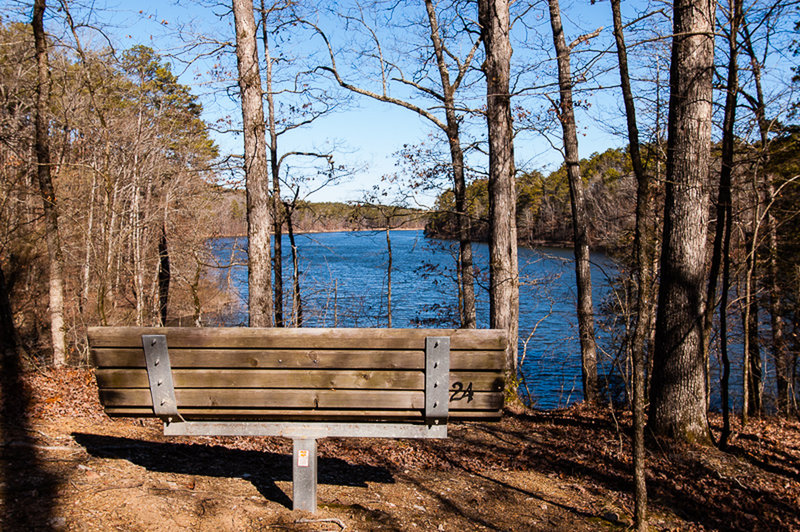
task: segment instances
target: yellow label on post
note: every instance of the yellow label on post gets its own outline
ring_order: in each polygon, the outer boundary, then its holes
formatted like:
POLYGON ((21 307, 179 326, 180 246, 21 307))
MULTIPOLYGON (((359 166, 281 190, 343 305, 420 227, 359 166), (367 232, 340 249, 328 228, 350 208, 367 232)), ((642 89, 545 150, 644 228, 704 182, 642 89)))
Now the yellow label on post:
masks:
POLYGON ((309 450, 298 450, 298 467, 309 467, 309 450))

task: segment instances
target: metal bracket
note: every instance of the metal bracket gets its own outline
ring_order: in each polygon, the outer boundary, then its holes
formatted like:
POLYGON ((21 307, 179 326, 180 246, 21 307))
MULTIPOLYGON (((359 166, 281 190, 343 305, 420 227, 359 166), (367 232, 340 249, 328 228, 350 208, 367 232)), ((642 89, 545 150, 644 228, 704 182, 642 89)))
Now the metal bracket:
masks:
POLYGON ((177 410, 177 405, 167 344, 165 335, 142 335, 142 341, 154 413, 164 421, 170 423, 175 419, 182 419, 177 410))
POLYGON ((425 423, 437 425, 441 423, 446 423, 449 413, 450 355, 450 337, 425 337, 425 423))

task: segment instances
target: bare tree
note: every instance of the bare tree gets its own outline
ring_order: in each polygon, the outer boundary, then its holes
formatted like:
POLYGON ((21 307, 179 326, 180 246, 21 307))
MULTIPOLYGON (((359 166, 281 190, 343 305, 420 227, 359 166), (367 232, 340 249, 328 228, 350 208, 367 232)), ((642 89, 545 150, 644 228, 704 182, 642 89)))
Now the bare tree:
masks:
POLYGON ((705 270, 709 191, 708 184, 710 156, 715 4, 713 0, 679 0, 674 3, 665 207, 662 251, 651 396, 651 407, 648 425, 654 434, 688 442, 709 443, 710 437, 706 414, 705 370, 702 346, 702 330, 705 307, 705 270))
POLYGON ((577 314, 581 351, 583 394, 586 403, 596 403, 598 399, 597 368, 597 353, 595 340, 588 227, 584 195, 584 186, 581 178, 577 131, 572 92, 572 78, 570 66, 570 54, 572 49, 588 37, 584 36, 567 46, 561 21, 561 14, 558 0, 549 0, 549 11, 554 44, 557 56, 560 101, 557 110, 562 129, 564 156, 570 194, 577 289, 577 314))
MULTIPOLYGON (((469 43, 468 52, 460 58, 451 47, 441 26, 434 2, 426 0, 425 4, 430 43, 426 45, 430 47, 439 77, 432 86, 423 82, 432 80, 432 76, 419 74, 410 78, 405 75, 398 64, 385 59, 383 50, 377 34, 367 23, 362 16, 352 21, 366 28, 374 42, 375 49, 374 56, 378 58, 381 77, 381 86, 379 91, 370 90, 347 81, 337 67, 334 51, 326 35, 317 27, 328 48, 330 59, 330 66, 321 67, 325 71, 331 73, 340 86, 352 92, 380 101, 408 109, 425 118, 446 136, 449 149, 455 202, 457 231, 459 240, 459 289, 462 301, 461 312, 461 328, 472 328, 476 327, 473 256, 470 238, 470 219, 467 210, 464 148, 462 144, 461 123, 467 110, 457 97, 472 66, 475 55, 480 45, 480 35, 469 43), (426 108, 412 101, 389 96, 389 82, 414 89, 424 97, 433 99, 436 107, 426 108), (444 110, 444 118, 437 114, 434 110, 444 110)), ((464 27, 458 34, 469 35, 469 27, 464 27)), ((456 20, 464 18, 457 15, 456 20)))
POLYGON ((634 238, 634 247, 636 270, 638 276, 637 297, 637 315, 632 344, 633 374, 633 422, 634 426, 633 447, 635 511, 634 516, 637 531, 647 530, 647 500, 645 443, 644 439, 645 391, 646 372, 645 365, 646 345, 652 318, 653 274, 654 237, 649 217, 653 197, 651 176, 645 170, 642 162, 636 113, 628 66, 627 51, 624 38, 624 28, 621 15, 620 0, 611 0, 612 12, 622 94, 625 108, 631 164, 637 181, 636 222, 634 238))
POLYGON ((508 345, 506 355, 507 382, 516 383, 519 316, 519 282, 517 250, 515 172, 513 141, 514 134, 512 121, 509 90, 511 49, 509 38, 510 24, 508 0, 478 0, 479 18, 486 58, 483 68, 486 80, 487 108, 486 112, 489 144, 489 181, 490 259, 490 323, 493 328, 505 329, 508 333, 508 345))
POLYGON ((248 262, 249 317, 251 327, 268 327, 273 325, 273 306, 270 255, 270 233, 271 223, 266 154, 265 131, 262 101, 262 90, 257 53, 256 28, 252 2, 248 0, 232 0, 236 32, 236 48, 242 109, 245 152, 244 170, 247 182, 248 262))
POLYGON ((35 0, 32 23, 36 53, 37 73, 35 116, 35 148, 37 160, 37 173, 45 216, 45 228, 49 261, 49 298, 53 355, 53 366, 63 366, 66 362, 66 353, 64 329, 64 313, 63 258, 59 233, 59 219, 57 199, 52 179, 48 120, 47 113, 50 97, 50 78, 47 47, 47 38, 44 30, 43 19, 46 8, 46 0, 35 0))

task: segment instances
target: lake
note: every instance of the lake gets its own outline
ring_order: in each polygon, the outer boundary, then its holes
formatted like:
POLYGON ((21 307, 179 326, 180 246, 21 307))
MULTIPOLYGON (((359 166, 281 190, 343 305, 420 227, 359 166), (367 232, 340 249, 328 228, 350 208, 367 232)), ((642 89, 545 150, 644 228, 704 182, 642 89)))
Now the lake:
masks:
MULTIPOLYGON (((581 399, 581 364, 575 312, 575 280, 572 249, 520 248, 520 353, 523 382, 520 390, 536 408, 549 409, 566 406, 581 399)), ((307 327, 387 327, 387 245, 385 232, 362 231, 296 235, 300 264, 304 322, 307 327)), ((456 242, 427 238, 422 231, 390 231, 392 254, 392 327, 453 327, 459 322, 455 268, 456 242)), ((488 246, 477 242, 474 246, 478 327, 489 327, 488 273, 488 246)), ((615 275, 615 265, 606 255, 596 253, 591 256, 595 307, 609 294, 608 275, 615 275)), ((225 318, 226 325, 247 325, 247 266, 233 266, 230 279, 242 303, 225 318)), ((220 238, 211 242, 212 250, 220 262, 227 263, 233 255, 240 264, 246 263, 246 239, 220 238)), ((283 237, 285 312, 287 319, 291 316, 291 260, 288 238, 283 237)), ((609 352, 611 339, 598 329, 599 348, 609 352)))

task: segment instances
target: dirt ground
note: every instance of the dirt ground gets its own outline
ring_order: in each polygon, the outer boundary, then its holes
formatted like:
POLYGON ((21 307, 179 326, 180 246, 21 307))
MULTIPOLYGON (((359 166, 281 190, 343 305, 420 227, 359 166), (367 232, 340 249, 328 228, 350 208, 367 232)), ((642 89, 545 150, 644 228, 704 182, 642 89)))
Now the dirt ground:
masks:
MULTIPOLYGON (((102 413, 91 369, 3 374, 0 530, 414 530, 429 531, 504 530, 624 530, 631 527, 630 418, 626 413, 577 407, 558 412, 509 411, 500 423, 454 424, 447 440, 329 439, 319 441, 319 510, 314 514, 291 511, 291 441, 275 438, 180 438, 163 436, 157 420, 110 419, 102 413)), ((772 419, 749 423, 744 431, 738 425, 730 452, 704 448, 654 448, 649 451, 650 528, 656 530, 800 530, 800 423, 772 419)))

